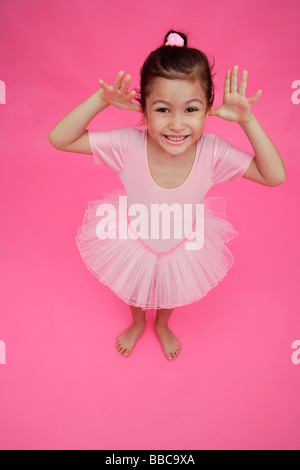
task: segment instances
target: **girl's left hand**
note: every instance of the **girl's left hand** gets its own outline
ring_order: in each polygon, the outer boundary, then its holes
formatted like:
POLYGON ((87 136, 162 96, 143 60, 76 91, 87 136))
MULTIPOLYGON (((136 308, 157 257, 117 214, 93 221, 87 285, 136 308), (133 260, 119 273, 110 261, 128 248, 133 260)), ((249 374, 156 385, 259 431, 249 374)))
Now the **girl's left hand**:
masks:
POLYGON ((246 123, 250 121, 252 116, 251 107, 260 97, 262 93, 262 90, 258 90, 255 95, 248 99, 245 96, 246 92, 248 72, 244 69, 241 79, 239 89, 238 88, 238 66, 234 66, 232 70, 227 70, 224 85, 224 96, 222 105, 219 108, 209 109, 208 116, 217 116, 229 121, 242 123, 246 123))

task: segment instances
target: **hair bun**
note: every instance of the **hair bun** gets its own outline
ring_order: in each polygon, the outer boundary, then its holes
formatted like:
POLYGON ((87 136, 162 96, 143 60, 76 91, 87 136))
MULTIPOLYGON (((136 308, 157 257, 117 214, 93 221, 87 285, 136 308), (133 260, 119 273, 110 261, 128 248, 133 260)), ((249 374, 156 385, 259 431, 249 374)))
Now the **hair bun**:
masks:
POLYGON ((164 45, 167 46, 173 46, 182 47, 187 46, 187 38, 185 34, 183 33, 172 30, 170 30, 166 35, 164 41, 164 45))

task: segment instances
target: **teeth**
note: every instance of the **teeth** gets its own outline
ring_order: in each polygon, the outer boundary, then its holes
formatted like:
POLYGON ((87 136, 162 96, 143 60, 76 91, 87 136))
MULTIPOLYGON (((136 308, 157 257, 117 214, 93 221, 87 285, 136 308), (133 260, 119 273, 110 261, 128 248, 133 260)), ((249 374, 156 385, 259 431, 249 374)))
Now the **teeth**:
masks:
POLYGON ((173 137, 167 136, 168 139, 172 141, 181 141, 185 139, 186 137, 187 136, 181 137, 173 137))

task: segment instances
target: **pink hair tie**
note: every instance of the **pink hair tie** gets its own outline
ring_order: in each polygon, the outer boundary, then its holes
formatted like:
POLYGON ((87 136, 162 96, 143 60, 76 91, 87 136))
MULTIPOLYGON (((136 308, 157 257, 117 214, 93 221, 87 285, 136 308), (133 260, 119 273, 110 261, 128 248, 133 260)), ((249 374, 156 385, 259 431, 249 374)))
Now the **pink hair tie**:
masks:
POLYGON ((184 39, 177 33, 170 33, 168 37, 167 42, 164 44, 167 46, 174 46, 183 47, 184 45, 184 39))

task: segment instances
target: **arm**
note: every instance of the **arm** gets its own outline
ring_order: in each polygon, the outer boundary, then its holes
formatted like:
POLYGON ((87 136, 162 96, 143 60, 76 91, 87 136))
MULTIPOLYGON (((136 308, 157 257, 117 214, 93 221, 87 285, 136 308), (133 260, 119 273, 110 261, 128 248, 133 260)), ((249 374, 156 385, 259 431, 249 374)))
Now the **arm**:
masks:
POLYGON ((66 151, 90 154, 92 154, 90 146, 86 127, 95 116, 104 109, 110 105, 104 102, 101 97, 101 90, 99 90, 72 110, 59 121, 51 131, 48 138, 51 144, 57 149, 66 151))
POLYGON ((251 98, 247 99, 245 98, 248 71, 243 71, 239 89, 238 88, 238 66, 235 66, 231 75, 231 70, 227 70, 224 86, 224 97, 222 105, 218 108, 209 110, 208 115, 215 115, 230 121, 237 122, 245 132, 253 148, 255 156, 244 175, 245 178, 267 186, 276 186, 281 184, 285 181, 286 175, 286 169, 282 160, 274 145, 253 114, 251 110, 252 105, 260 98, 262 91, 260 90, 251 98))
POLYGON ((135 95, 135 91, 128 92, 129 85, 131 80, 131 76, 127 74, 122 85, 124 73, 122 70, 118 74, 112 86, 107 85, 102 79, 99 82, 102 88, 92 95, 86 100, 73 109, 58 122, 51 131, 48 137, 49 141, 55 148, 66 151, 80 153, 92 154, 89 142, 87 126, 93 118, 111 104, 119 108, 141 112, 141 107, 131 101, 135 95))
POLYGON ((255 152, 255 158, 251 163, 243 176, 247 179, 257 181, 258 170, 262 178, 262 184, 269 186, 276 186, 282 184, 286 178, 286 169, 280 156, 274 145, 262 127, 253 114, 248 123, 240 123, 241 128, 243 129, 249 140, 255 152))

